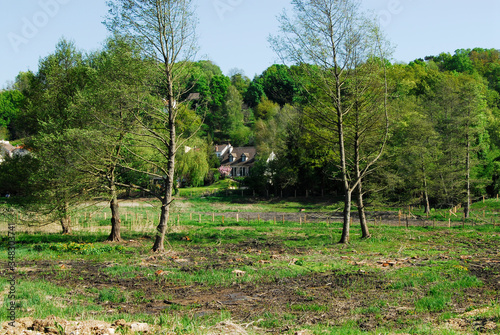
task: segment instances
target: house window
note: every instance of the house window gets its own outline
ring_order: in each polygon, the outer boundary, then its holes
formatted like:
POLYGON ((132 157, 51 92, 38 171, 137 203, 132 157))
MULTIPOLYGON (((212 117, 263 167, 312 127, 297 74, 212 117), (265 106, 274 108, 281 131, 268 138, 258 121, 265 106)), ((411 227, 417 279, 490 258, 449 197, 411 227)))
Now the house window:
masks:
POLYGON ((234 157, 231 153, 229 156, 229 162, 233 162, 234 161, 234 157))
POLYGON ((244 153, 242 156, 242 162, 245 162, 247 159, 247 157, 244 153))

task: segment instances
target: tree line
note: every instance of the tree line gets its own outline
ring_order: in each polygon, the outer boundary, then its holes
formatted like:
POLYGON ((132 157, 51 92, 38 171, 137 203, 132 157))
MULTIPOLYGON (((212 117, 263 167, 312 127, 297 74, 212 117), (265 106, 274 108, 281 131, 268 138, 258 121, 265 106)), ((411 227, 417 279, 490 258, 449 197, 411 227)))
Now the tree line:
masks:
POLYGON ((111 1, 106 25, 113 35, 100 50, 90 53, 81 52, 71 41, 61 40, 52 54, 40 60, 37 72, 20 72, 11 88, 0 93, 0 126, 4 135, 19 141, 34 154, 7 159, 0 167, 0 192, 11 194, 19 206, 29 211, 60 222, 64 233, 70 233, 70 213, 77 205, 95 198, 107 198, 112 212, 110 241, 120 241, 120 217, 117 199, 121 193, 135 189, 157 198, 163 203, 154 250, 162 250, 169 211, 176 187, 210 184, 220 178, 217 169, 220 165, 212 145, 229 142, 235 146, 256 146, 259 155, 250 177, 242 181, 258 193, 275 195, 292 190, 321 194, 338 194, 344 203, 344 227, 341 242, 348 243, 352 200, 356 204, 364 238, 370 237, 364 213, 366 205, 371 203, 423 205, 428 213, 432 207, 463 205, 467 217, 472 198, 486 194, 494 195, 500 192, 500 51, 495 49, 461 49, 452 54, 444 53, 404 64, 390 62, 390 47, 373 19, 360 11, 358 2, 349 0, 293 1, 294 9, 278 18, 282 31, 268 41, 283 61, 251 79, 236 69, 226 76, 217 65, 207 60, 196 61, 196 19, 190 1, 121 1, 111 1), (275 160, 266 160, 272 152, 275 160))

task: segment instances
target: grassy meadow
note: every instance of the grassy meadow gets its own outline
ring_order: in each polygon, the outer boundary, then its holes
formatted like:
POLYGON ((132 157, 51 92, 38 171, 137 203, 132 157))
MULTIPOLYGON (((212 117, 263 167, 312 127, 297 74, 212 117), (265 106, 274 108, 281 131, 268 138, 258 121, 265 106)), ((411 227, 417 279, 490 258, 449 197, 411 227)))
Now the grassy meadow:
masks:
MULTIPOLYGON (((121 243, 104 242, 109 232, 109 211, 104 204, 94 204, 83 207, 72 216, 74 231, 70 236, 41 230, 25 234, 23 225, 16 227, 16 317, 38 319, 54 316, 67 320, 86 320, 142 322, 150 325, 149 334, 230 334, 230 329, 222 330, 221 325, 236 325, 240 334, 326 334, 497 334, 500 328, 500 224, 496 226, 500 205, 496 198, 477 202, 473 208, 474 220, 464 221, 454 209, 435 210, 428 217, 417 208, 379 209, 370 213, 371 239, 361 240, 359 226, 353 219, 350 245, 338 245, 342 224, 329 215, 340 210, 338 205, 305 198, 267 201, 249 200, 237 195, 186 196, 176 201, 169 228, 167 250, 159 255, 151 252, 159 210, 155 201, 124 201, 121 207, 123 222, 121 243), (413 218, 407 228, 404 217, 409 209, 413 218), (322 222, 320 213, 328 219, 322 222), (394 216, 389 221, 388 211, 394 216)), ((8 279, 3 274, 0 279, 0 322, 8 321, 8 279)), ((0 251, 7 260, 8 237, 3 233, 0 251)), ((118 333, 134 334, 129 328, 115 327, 118 333)), ((7 273, 7 261, 0 271, 7 273)))

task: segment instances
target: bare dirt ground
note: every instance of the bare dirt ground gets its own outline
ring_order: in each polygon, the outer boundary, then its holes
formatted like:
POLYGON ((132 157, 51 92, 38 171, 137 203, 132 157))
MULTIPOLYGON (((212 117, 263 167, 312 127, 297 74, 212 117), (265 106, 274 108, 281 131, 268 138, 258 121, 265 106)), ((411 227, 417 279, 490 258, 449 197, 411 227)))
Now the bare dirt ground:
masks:
MULTIPOLYGON (((301 310, 291 310, 296 324, 313 325, 320 322, 340 325, 347 319, 355 319, 361 329, 371 331, 388 324, 397 329, 423 317, 412 312, 413 301, 402 299, 381 309, 382 318, 374 314, 353 316, 352 311, 357 308, 364 308, 377 299, 391 299, 386 292, 387 284, 379 274, 362 271, 355 273, 344 273, 340 271, 330 271, 323 273, 313 273, 293 278, 277 278, 274 282, 234 284, 228 287, 207 287, 202 281, 186 286, 179 286, 168 280, 168 273, 158 270, 154 276, 163 276, 166 280, 154 280, 146 275, 128 279, 111 276, 103 270, 114 265, 82 261, 59 262, 58 261, 26 262, 18 265, 23 274, 20 280, 42 279, 71 289, 68 297, 59 302, 64 305, 70 304, 72 295, 82 294, 88 295, 88 288, 117 288, 130 292, 141 290, 149 298, 168 294, 171 298, 162 300, 148 299, 143 302, 109 303, 101 302, 110 315, 118 311, 129 314, 142 313, 157 315, 161 312, 174 313, 185 306, 185 313, 194 318, 219 313, 223 310, 229 311, 238 324, 226 324, 207 330, 207 334, 245 334, 248 329, 259 332, 252 324, 264 313, 273 313, 281 315, 293 305, 312 306, 301 310), (70 276, 58 276, 47 273, 47 268, 70 272, 70 276), (314 306, 330 306, 326 309, 315 309, 314 306), (352 293, 346 295, 346 288, 352 293), (357 291, 356 286, 364 289, 357 291)), ((221 245, 217 254, 208 256, 205 250, 196 246, 188 246, 181 252, 170 252, 146 256, 139 264, 146 268, 176 267, 188 273, 226 268, 236 269, 240 266, 252 266, 259 262, 288 261, 293 262, 296 255, 307 254, 307 250, 290 249, 279 243, 253 240, 236 244, 221 245), (259 255, 264 249, 271 259, 258 260, 236 256, 244 254, 259 255)), ((465 310, 468 306, 485 304, 481 297, 483 289, 500 292, 500 277, 490 275, 500 272, 500 262, 489 259, 475 259, 466 262, 470 272, 486 283, 485 288, 466 288, 464 298, 453 302, 453 311, 464 316, 449 320, 446 326, 460 331, 471 326, 465 310)), ((0 332, 0 334, 58 334, 55 322, 67 328, 66 334, 111 334, 110 329, 140 327, 118 320, 113 324, 94 322, 71 322, 54 318, 44 320, 22 319, 14 332, 0 332)), ((381 268, 410 266, 417 267, 425 260, 416 258, 387 260, 358 263, 359 259, 352 257, 341 257, 346 263, 381 268)), ((487 319, 478 319, 473 326, 480 331, 495 327, 495 323, 487 319)), ((285 321, 284 325, 265 329, 266 333, 279 334, 290 330, 285 321)), ((142 325, 144 333, 152 334, 155 327, 142 325)), ((430 313, 425 316, 429 321, 436 320, 436 315, 430 313)))

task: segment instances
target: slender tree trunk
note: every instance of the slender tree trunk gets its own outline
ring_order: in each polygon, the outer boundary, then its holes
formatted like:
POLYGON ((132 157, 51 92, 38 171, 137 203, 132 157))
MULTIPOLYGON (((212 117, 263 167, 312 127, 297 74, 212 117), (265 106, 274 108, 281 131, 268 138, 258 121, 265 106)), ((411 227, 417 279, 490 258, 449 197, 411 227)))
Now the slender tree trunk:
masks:
MULTIPOLYGON (((119 212, 119 206, 117 196, 117 189, 115 176, 115 172, 117 164, 118 157, 120 156, 121 147, 121 143, 124 137, 124 133, 122 132, 119 137, 118 144, 115 148, 115 155, 114 153, 115 160, 112 165, 109 172, 109 185, 111 192, 110 208, 111 210, 111 223, 112 229, 110 234, 107 240, 113 242, 118 242, 122 241, 121 236, 121 220, 119 212)), ((122 117, 121 112, 119 117, 122 117)))
POLYGON ((68 217, 63 217, 65 218, 61 218, 60 220, 62 228, 62 233, 65 234, 71 234, 71 226, 70 221, 68 217))
POLYGON ((464 217, 469 219, 470 215, 470 201, 471 203, 470 197, 471 199, 470 190, 470 149, 469 132, 467 128, 466 141, 466 193, 466 203, 464 209, 464 217))
POLYGON ((351 198, 352 194, 351 190, 347 189, 345 193, 344 199, 343 224, 343 228, 341 238, 339 242, 341 244, 345 244, 349 243, 350 220, 351 212, 351 203, 352 205, 351 198))
POLYGON ((69 211, 69 204, 67 203, 65 203, 63 209, 63 214, 61 220, 60 218, 60 222, 62 227, 62 233, 65 234, 71 234, 71 223, 68 211, 69 211))
POLYGON ((362 184, 361 180, 360 180, 357 186, 357 202, 358 212, 360 223, 362 234, 362 238, 366 239, 371 237, 368 226, 365 213, 363 197, 362 188, 362 184))
MULTIPOLYGON (((422 164, 423 184, 423 190, 424 202, 425 212, 426 214, 430 214, 430 205, 428 193, 428 185, 427 180, 425 167, 423 163, 422 164)), ((423 157, 421 157, 422 159, 423 161, 423 157)))
POLYGON ((164 245, 166 229, 168 224, 169 216, 169 210, 167 207, 168 205, 164 203, 161 208, 160 222, 157 228, 157 233, 155 243, 153 247, 153 251, 156 252, 165 250, 164 249, 164 245))
MULTIPOLYGON (((166 231, 169 219, 170 206, 172 201, 173 179, 173 173, 167 177, 164 182, 165 188, 165 194, 163 198, 161 210, 160 222, 157 229, 156 239, 152 249, 155 252, 157 252, 165 250, 164 245, 166 231)), ((174 163, 172 158, 172 161, 169 161, 169 170, 174 163)))
MULTIPOLYGON (((341 107, 338 107, 337 114, 338 112, 338 125, 339 147, 339 151, 341 163, 342 175, 344 187, 344 195, 343 228, 341 238, 339 243, 344 244, 350 243, 349 242, 350 218, 351 214, 351 201, 352 191, 350 188, 347 170, 345 147, 343 128, 343 115, 341 107)), ((340 84, 338 87, 338 95, 341 96, 340 88, 340 84)))
POLYGON ((157 233, 155 242, 152 249, 154 252, 163 251, 164 247, 165 235, 169 217, 170 206, 173 199, 174 176, 175 170, 176 136, 175 120, 176 114, 174 105, 172 81, 170 74, 167 69, 168 86, 168 90, 169 117, 168 128, 170 137, 167 150, 168 150, 168 158, 167 175, 164 181, 165 188, 165 192, 162 203, 162 208, 160 222, 157 228, 157 233))
MULTIPOLYGON (((343 226, 341 238, 339 242, 341 244, 345 244, 349 243, 350 218, 351 214, 351 203, 352 191, 350 187, 348 174, 347 171, 346 152, 345 148, 344 127, 344 114, 342 100, 343 98, 341 81, 337 66, 335 66, 335 86, 336 90, 335 94, 335 98, 337 105, 336 109, 337 117, 337 126, 339 143, 339 153, 341 168, 342 178, 344 186, 344 197, 343 226)), ((336 43, 332 41, 332 45, 334 48, 334 55, 336 43)), ((336 57, 334 57, 334 63, 337 63, 336 57)))
POLYGON ((354 150, 355 156, 354 158, 355 162, 356 178, 357 184, 356 188, 357 198, 356 202, 357 204, 359 218, 362 234, 362 238, 369 238, 370 235, 367 223, 366 218, 363 199, 362 180, 360 168, 360 148, 359 115, 358 103, 356 103, 356 131, 354 145, 354 150))
POLYGON ((427 189, 424 189, 424 202, 425 210, 425 214, 430 214, 430 205, 428 193, 427 189))
POLYGON ((117 198, 117 194, 116 185, 114 184, 114 180, 110 181, 111 191, 111 198, 110 202, 111 216, 111 223, 112 227, 111 232, 107 240, 113 242, 118 242, 122 241, 121 236, 121 220, 119 212, 119 206, 117 198))

